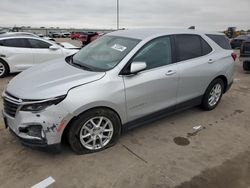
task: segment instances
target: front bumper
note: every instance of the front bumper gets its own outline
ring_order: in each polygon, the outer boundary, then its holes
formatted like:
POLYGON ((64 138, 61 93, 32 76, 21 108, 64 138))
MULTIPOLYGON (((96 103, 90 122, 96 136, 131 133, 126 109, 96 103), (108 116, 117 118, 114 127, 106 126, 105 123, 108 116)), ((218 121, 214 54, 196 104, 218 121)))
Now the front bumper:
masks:
POLYGON ((61 151, 61 144, 53 144, 49 145, 45 142, 47 141, 42 140, 28 139, 23 138, 19 136, 10 128, 9 129, 10 133, 18 139, 19 139, 19 140, 23 145, 33 148, 38 149, 43 151, 47 151, 53 153, 60 153, 61 151))
MULTIPOLYGON (((9 127, 10 132, 14 134, 23 144, 34 148, 34 147, 47 150, 53 150, 56 152, 59 150, 61 141, 62 134, 64 129, 70 120, 71 116, 65 109, 63 102, 56 105, 52 105, 43 110, 38 112, 22 111, 20 105, 17 109, 14 115, 13 114, 9 114, 8 110, 3 112, 4 121, 7 129, 9 127)), ((4 102, 4 108, 10 109, 6 104, 4 102)))

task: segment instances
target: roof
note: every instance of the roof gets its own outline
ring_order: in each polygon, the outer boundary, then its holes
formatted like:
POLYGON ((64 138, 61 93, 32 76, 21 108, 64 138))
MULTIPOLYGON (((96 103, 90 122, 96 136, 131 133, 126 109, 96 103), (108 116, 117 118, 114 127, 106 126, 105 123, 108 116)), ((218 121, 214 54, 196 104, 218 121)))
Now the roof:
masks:
POLYGON ((0 34, 0 40, 1 38, 14 37, 23 37, 21 36, 25 37, 26 36, 37 37, 39 36, 36 36, 36 35, 32 33, 22 32, 8 32, 0 34))
POLYGON ((112 32, 106 35, 118 36, 131 38, 143 40, 149 37, 159 36, 163 35, 178 34, 209 34, 224 35, 223 33, 215 32, 205 32, 189 29, 130 29, 126 30, 121 30, 112 32))

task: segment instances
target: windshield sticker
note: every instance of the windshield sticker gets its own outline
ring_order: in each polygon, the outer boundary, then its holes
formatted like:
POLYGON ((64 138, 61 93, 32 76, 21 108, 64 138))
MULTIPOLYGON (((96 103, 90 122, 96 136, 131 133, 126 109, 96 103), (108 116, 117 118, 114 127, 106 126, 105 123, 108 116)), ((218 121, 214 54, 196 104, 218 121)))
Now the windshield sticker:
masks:
POLYGON ((126 47, 118 44, 114 44, 111 48, 116 50, 122 52, 128 48, 126 47))

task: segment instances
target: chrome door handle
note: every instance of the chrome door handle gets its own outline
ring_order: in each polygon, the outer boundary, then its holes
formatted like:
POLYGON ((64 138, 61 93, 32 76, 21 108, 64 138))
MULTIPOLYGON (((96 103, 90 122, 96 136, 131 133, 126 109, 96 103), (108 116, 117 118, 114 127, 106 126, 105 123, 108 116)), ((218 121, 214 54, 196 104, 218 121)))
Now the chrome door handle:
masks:
POLYGON ((176 72, 175 70, 174 70, 170 70, 164 75, 169 76, 177 73, 176 72))

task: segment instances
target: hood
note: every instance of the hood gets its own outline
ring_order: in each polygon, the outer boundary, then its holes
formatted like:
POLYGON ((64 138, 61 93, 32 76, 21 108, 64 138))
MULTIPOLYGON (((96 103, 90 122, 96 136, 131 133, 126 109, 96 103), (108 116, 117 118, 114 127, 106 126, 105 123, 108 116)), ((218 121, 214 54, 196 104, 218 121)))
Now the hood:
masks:
POLYGON ((94 72, 83 70, 68 64, 64 59, 59 59, 47 62, 33 67, 19 74, 8 83, 6 90, 7 92, 16 97, 22 99, 32 99, 30 100, 46 99, 63 95, 67 94, 68 90, 74 87, 92 82, 101 79, 105 74, 105 72, 94 72))

